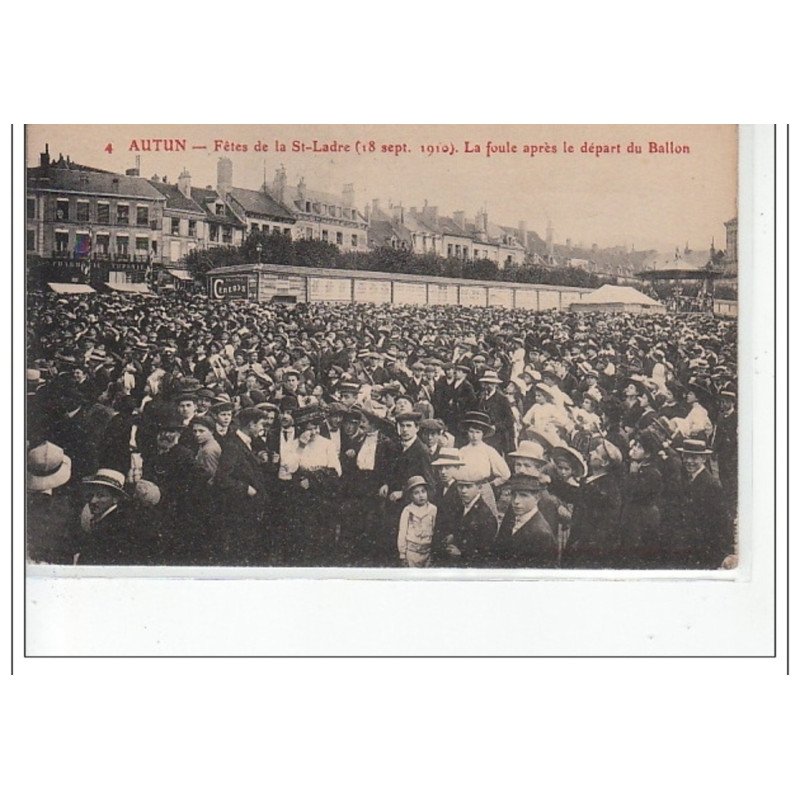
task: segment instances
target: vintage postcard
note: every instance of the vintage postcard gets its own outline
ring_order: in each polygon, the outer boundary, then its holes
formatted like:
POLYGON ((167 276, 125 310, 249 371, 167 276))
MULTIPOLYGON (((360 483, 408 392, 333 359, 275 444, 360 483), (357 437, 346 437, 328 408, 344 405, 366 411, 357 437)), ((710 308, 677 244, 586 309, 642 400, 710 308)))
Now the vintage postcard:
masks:
POLYGON ((26 555, 29 568, 61 566, 72 576, 97 567, 371 569, 393 576, 516 574, 535 569, 571 576, 576 570, 735 574, 749 529, 739 517, 739 411, 739 129, 728 126, 33 126, 26 128, 25 237, 26 267, 26 555))

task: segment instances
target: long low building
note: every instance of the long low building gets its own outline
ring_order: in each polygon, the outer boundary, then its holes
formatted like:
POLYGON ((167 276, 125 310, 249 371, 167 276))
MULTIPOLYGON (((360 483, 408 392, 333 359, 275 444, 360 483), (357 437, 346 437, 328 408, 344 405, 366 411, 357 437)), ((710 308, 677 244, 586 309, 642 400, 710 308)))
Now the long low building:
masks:
POLYGON ((324 302, 429 305, 494 306, 542 311, 551 309, 568 310, 571 304, 593 290, 587 288, 475 280, 404 274, 264 264, 247 264, 221 267, 210 270, 207 274, 209 296, 214 299, 247 299, 263 303, 277 302, 292 303, 326 301, 324 302))

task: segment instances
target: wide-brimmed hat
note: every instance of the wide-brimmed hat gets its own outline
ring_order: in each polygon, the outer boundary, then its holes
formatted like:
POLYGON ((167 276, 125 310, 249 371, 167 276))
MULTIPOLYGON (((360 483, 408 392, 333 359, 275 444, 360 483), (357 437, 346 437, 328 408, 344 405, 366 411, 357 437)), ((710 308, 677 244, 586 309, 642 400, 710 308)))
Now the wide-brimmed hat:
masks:
POLYGON ((408 494, 411 490, 420 485, 428 487, 428 483, 424 477, 417 475, 410 477, 407 481, 403 491, 408 494))
POLYGON ((156 420, 156 424, 159 431, 172 431, 176 430, 183 431, 185 427, 183 419, 176 409, 167 408, 162 410, 156 420))
POLYGON ((582 454, 572 447, 557 446, 552 449, 549 455, 551 460, 555 463, 556 459, 560 458, 566 460, 570 466, 574 477, 578 479, 585 477, 587 473, 587 466, 582 454))
POLYGON ((311 405, 295 410, 292 414, 294 420, 295 426, 299 427, 312 424, 318 425, 325 420, 325 414, 322 408, 317 405, 311 405))
POLYGON ((684 439, 681 447, 676 447, 676 451, 684 455, 710 455, 714 452, 710 449, 709 449, 706 442, 700 439, 684 439))
POLYGON ((190 424, 191 427, 198 425, 205 427, 212 432, 216 432, 216 421, 211 415, 196 415, 191 419, 190 424))
POLYGON ((535 392, 540 392, 550 398, 551 401, 555 399, 555 395, 552 388, 542 382, 540 382, 535 384, 535 392))
POLYGON ((516 450, 507 454, 510 457, 530 459, 542 465, 548 464, 544 446, 539 441, 527 440, 521 440, 516 450))
POLYGON ((28 489, 35 491, 43 491, 56 488, 68 482, 71 476, 71 459, 65 454, 64 450, 51 442, 46 441, 28 451, 27 460, 28 489))
POLYGON ((106 468, 100 468, 95 474, 82 479, 82 485, 89 487, 94 486, 101 486, 112 490, 121 495, 125 495, 125 478, 124 474, 115 470, 106 468))
POLYGON ((523 431, 524 438, 520 443, 521 446, 524 441, 531 441, 539 444, 543 449, 546 457, 554 447, 561 446, 565 444, 561 438, 554 433, 541 431, 529 428, 523 431))
POLYGON ((502 381, 495 370, 486 370, 477 381, 480 383, 497 384, 501 384, 502 381))
POLYGON ((460 427, 465 430, 471 427, 481 429, 491 436, 495 433, 495 427, 492 423, 490 417, 486 413, 478 411, 470 411, 465 414, 460 423, 460 427))
POLYGON ((465 465, 457 448, 441 447, 437 453, 437 457, 431 464, 431 466, 453 466, 457 467, 465 465))

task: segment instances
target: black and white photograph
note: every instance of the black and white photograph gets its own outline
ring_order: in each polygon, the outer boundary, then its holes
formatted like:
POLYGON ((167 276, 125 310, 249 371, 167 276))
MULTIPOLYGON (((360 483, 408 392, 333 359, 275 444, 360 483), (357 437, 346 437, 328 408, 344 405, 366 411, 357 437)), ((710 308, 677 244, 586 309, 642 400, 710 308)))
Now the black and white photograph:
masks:
POLYGON ((527 569, 568 575, 577 570, 736 574, 747 529, 739 520, 738 129, 736 125, 576 126, 31 126, 26 129, 25 227, 26 555, 28 567, 134 567, 367 569, 400 578, 450 570, 454 578, 527 569))

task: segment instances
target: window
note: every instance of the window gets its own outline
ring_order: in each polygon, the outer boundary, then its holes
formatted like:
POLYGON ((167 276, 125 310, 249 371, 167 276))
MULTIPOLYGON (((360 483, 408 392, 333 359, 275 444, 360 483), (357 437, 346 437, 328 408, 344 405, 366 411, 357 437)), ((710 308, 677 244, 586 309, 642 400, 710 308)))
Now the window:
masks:
POLYGON ((209 223, 209 239, 212 241, 219 241, 219 226, 215 223, 209 223))
POLYGON ((69 245, 69 234, 66 232, 55 232, 55 250, 58 252, 67 252, 69 245))
POLYGON ((117 204, 117 225, 129 225, 129 206, 126 204, 117 204))
POLYGON ((305 204, 305 211, 309 213, 311 212, 311 203, 310 201, 306 201, 305 204))
POLYGON ((222 215, 224 212, 224 207, 222 203, 216 203, 215 206, 215 213, 218 215, 222 215))
POLYGON ((447 248, 447 258, 452 257, 453 253, 453 247, 452 243, 448 243, 447 248))
POLYGON ((313 239, 313 229, 310 227, 306 227, 305 232, 305 237, 308 241, 313 239))
POLYGON ((251 226, 251 232, 258 232, 259 230, 259 225, 256 223, 252 223, 251 226))
POLYGON ((176 236, 180 234, 180 220, 177 218, 171 218, 171 235, 176 236))
POLYGON ((232 232, 231 227, 226 225, 222 229, 222 241, 225 243, 232 243, 232 232))
POLYGON ((98 203, 97 208, 97 222, 100 224, 110 224, 110 207, 108 203, 98 203))
POLYGON ((147 226, 149 223, 149 210, 147 206, 137 205, 137 215, 136 222, 137 226, 147 226))
POLYGON ((89 201, 78 201, 76 205, 76 216, 78 222, 89 222, 89 201))
POLYGON ((283 234, 286 236, 290 236, 291 234, 291 229, 289 228, 284 228, 283 230, 283 234))
POLYGON ((322 234, 321 236, 322 240, 327 242, 328 240, 328 231, 326 230, 322 230, 322 234))
POLYGON ((35 250, 35 243, 36 239, 35 230, 29 228, 26 232, 26 248, 29 252, 35 250))
POLYGON ((342 232, 336 232, 336 244, 340 246, 343 244, 343 236, 342 232))
POLYGON ((355 235, 351 235, 351 247, 356 248, 358 247, 358 236, 354 234, 355 235))
POLYGON ((146 237, 136 237, 135 242, 135 248, 138 253, 142 253, 146 254, 148 251, 149 243, 149 239, 146 237))
POLYGON ((69 201, 65 199, 58 199, 56 206, 56 220, 61 221, 65 221, 69 219, 69 201))
POLYGON ((26 217, 29 219, 34 219, 36 215, 36 198, 26 198, 26 217))
POLYGON ((121 255, 128 255, 129 251, 129 237, 126 235, 118 235, 116 238, 117 252, 121 255))
POLYGON ((189 236, 194 237, 197 235, 196 227, 198 222, 195 220, 189 220, 188 226, 188 230, 189 236))
POLYGON ((154 239, 151 242, 151 247, 152 253, 155 257, 156 256, 158 251, 158 241, 154 239))
POLYGON ((110 249, 110 238, 109 234, 97 234, 95 238, 95 251, 100 254, 107 255, 110 249))

